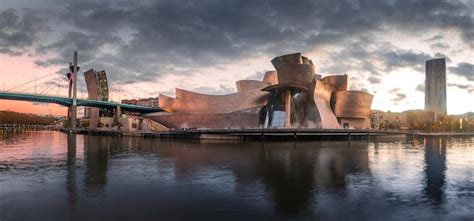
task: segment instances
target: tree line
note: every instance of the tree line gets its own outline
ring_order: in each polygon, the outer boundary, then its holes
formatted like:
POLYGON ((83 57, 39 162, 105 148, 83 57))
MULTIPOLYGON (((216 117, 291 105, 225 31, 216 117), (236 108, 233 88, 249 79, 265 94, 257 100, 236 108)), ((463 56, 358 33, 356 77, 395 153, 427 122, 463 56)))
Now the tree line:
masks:
POLYGON ((54 123, 57 119, 55 117, 51 116, 41 116, 33 114, 21 113, 10 111, 0 111, 0 125, 50 125, 54 123))

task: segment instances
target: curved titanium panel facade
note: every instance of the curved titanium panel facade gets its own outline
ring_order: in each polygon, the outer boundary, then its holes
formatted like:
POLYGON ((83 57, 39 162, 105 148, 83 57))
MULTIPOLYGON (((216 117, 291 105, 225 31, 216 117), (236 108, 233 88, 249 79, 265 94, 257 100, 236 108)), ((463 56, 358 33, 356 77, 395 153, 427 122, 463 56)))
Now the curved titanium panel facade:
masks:
POLYGON ((364 92, 348 91, 348 75, 327 76, 323 78, 314 72, 314 66, 312 61, 298 53, 275 57, 271 62, 277 71, 267 71, 262 81, 250 80, 242 80, 236 82, 237 93, 225 95, 206 95, 176 88, 176 98, 169 97, 164 95, 159 95, 159 107, 171 113, 163 114, 155 114, 147 116, 169 128, 257 128, 263 126, 264 128, 293 127, 336 129, 341 127, 354 128, 370 128, 369 114, 373 96, 364 92))
POLYGON ((279 84, 278 83, 278 79, 277 72, 275 71, 267 71, 264 76, 263 81, 271 85, 279 84))
POLYGON ((336 117, 331 109, 330 103, 332 91, 333 91, 333 86, 321 81, 317 81, 315 85, 313 96, 314 96, 314 100, 316 107, 316 111, 319 116, 320 123, 321 128, 339 128, 339 124, 336 117))
POLYGON ((348 76, 346 75, 335 75, 331 76, 326 76, 320 80, 328 84, 333 85, 334 89, 333 90, 334 92, 341 91, 347 91, 348 89, 348 76))
POLYGON ((335 115, 339 118, 369 118, 371 105, 373 99, 373 95, 365 92, 359 91, 340 91, 338 92, 334 92, 333 96, 334 96, 333 108, 335 115))
POLYGON ((199 129, 212 128, 259 128, 259 113, 242 113, 208 114, 199 114, 177 113, 161 115, 163 114, 150 114, 146 117, 158 122, 168 128, 195 128, 199 129))
POLYGON ((349 125, 349 128, 352 129, 366 129, 371 127, 370 119, 368 118, 339 118, 341 125, 345 125, 345 124, 349 125))
POLYGON ((271 84, 262 81, 252 80, 239 80, 241 81, 236 81, 236 88, 238 93, 243 93, 243 92, 255 89, 262 89, 270 85, 271 84))
POLYGON ((212 113, 227 113, 250 109, 263 107, 267 102, 268 92, 263 92, 259 89, 254 89, 242 92, 243 93, 236 93, 225 95, 209 95, 197 93, 181 89, 176 89, 176 98, 172 98, 164 95, 159 95, 159 106, 167 111, 190 113, 201 113, 205 114, 212 113))
POLYGON ((314 77, 314 67, 312 61, 306 58, 301 56, 301 53, 294 53, 296 54, 291 54, 280 56, 275 58, 271 61, 273 65, 277 71, 278 79, 278 84, 286 84, 293 85, 306 86, 313 81, 314 77))

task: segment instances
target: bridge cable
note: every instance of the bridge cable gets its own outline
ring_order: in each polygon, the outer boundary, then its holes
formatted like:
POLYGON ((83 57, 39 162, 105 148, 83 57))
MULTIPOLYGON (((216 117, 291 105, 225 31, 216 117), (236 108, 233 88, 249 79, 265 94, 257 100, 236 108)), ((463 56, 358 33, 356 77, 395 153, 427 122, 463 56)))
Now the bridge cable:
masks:
POLYGON ((51 84, 42 90, 39 94, 39 95, 46 94, 45 91, 49 91, 50 88, 53 88, 58 85, 57 80, 58 80, 62 77, 57 77, 55 78, 54 78, 46 82, 41 83, 40 85, 46 84, 47 83, 51 83, 51 84))
MULTIPOLYGON (((25 89, 17 92, 18 93, 22 93, 26 91, 30 90, 34 88, 40 87, 44 85, 46 83, 56 79, 55 77, 54 79, 52 79, 48 81, 44 81, 31 86, 31 87, 25 89)), ((57 77, 58 79, 60 78, 58 77, 57 77)), ((37 92, 36 94, 38 94, 37 92)))
MULTIPOLYGON (((42 82, 38 84, 37 84, 25 89, 18 92, 16 93, 22 93, 26 91, 30 90, 36 87, 41 86, 48 81, 44 81, 46 82, 42 82)), ((37 92, 36 94, 38 94, 37 92)))
MULTIPOLYGON (((37 94, 40 95, 47 94, 44 92, 48 91, 50 91, 48 90, 55 87, 53 86, 56 86, 55 82, 52 82, 49 86, 45 87, 40 93, 37 94)), ((47 83, 49 82, 44 82, 47 83)))
POLYGON ((55 71, 57 72, 50 73, 40 77, 34 79, 27 82, 23 83, 19 85, 17 85, 5 91, 5 92, 9 92, 12 91, 12 90, 25 85, 35 81, 37 80, 51 75, 60 73, 59 71, 55 71))
POLYGON ((56 89, 54 88, 58 85, 56 82, 55 84, 51 84, 52 86, 51 88, 50 86, 48 90, 44 92, 45 93, 40 95, 46 95, 51 91, 53 90, 51 89, 56 89))

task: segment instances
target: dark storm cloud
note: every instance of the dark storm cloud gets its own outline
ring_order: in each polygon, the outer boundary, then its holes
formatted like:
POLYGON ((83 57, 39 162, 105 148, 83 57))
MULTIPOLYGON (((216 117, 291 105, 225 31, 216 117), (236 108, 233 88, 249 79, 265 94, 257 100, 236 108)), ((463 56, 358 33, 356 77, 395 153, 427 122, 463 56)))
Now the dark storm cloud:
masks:
POLYGON ((449 45, 445 43, 441 42, 440 42, 430 45, 431 48, 436 49, 448 49, 449 47, 449 45))
POLYGON ((394 98, 391 99, 392 102, 396 104, 397 104, 402 101, 406 99, 407 97, 407 95, 402 93, 396 93, 394 98))
POLYGON ((424 84, 421 84, 417 85, 417 86, 415 90, 421 92, 423 92, 424 94, 425 90, 425 85, 424 84))
POLYGON ((22 52, 18 51, 14 51, 8 48, 0 48, 0 54, 6 54, 12 56, 19 56, 23 54, 22 52))
POLYGON ((459 84, 451 83, 446 84, 450 87, 455 87, 459 89, 468 91, 468 93, 470 93, 474 92, 474 85, 459 84))
MULTIPOLYGON (((353 48, 340 55, 353 58, 352 61, 342 62, 336 67, 324 67, 326 71, 333 74, 346 72, 355 68, 362 69, 374 75, 367 78, 376 83, 382 72, 409 66, 421 71, 425 60, 431 56, 421 52, 400 49, 378 45, 375 33, 389 29, 411 33, 437 29, 453 29, 460 32, 464 40, 471 45, 474 39, 473 22, 471 9, 459 1, 430 0, 410 1, 400 0, 382 1, 374 0, 348 1, 302 0, 297 2, 278 0, 256 1, 251 0, 203 1, 169 0, 171 1, 82 1, 58 2, 61 8, 47 11, 44 16, 57 23, 70 28, 51 42, 45 42, 38 46, 37 53, 54 56, 50 58, 38 60, 37 64, 43 66, 54 64, 67 64, 71 59, 72 52, 77 49, 80 54, 80 65, 86 68, 106 69, 114 82, 125 84, 152 80, 159 76, 183 68, 191 69, 235 60, 241 58, 263 54, 273 56, 300 51, 307 51, 320 46, 329 45, 348 46, 353 48), (384 60, 385 71, 376 67, 368 60, 376 56, 384 60), (374 47, 382 46, 380 50, 368 50, 367 46, 371 41, 374 47), (351 62, 355 60, 359 63, 357 68, 351 62)), ((441 39, 441 35, 432 39, 436 42, 441 39)), ((341 61, 342 57, 335 57, 335 61, 341 61)))
POLYGON ((32 46, 37 39, 39 31, 47 27, 42 23, 45 21, 30 12, 22 14, 14 9, 0 10, 0 54, 6 54, 12 56, 17 56, 22 55, 27 47, 32 46))
POLYGON ((449 67, 448 70, 452 73, 459 76, 464 77, 469 81, 474 81, 474 65, 469 63, 463 62, 458 64, 454 67, 449 67))
POLYGON ((436 35, 430 38, 426 39, 425 40, 425 41, 430 42, 434 42, 439 41, 444 39, 444 36, 440 34, 436 34, 436 35))
POLYGON ((398 50, 393 50, 389 51, 386 51, 380 54, 385 62, 386 70, 388 72, 395 68, 410 67, 414 68, 416 70, 420 71, 420 72, 424 70, 424 65, 425 61, 431 58, 431 56, 422 52, 416 52, 409 50, 410 51, 398 50))
POLYGON ((470 85, 458 84, 451 83, 446 84, 450 87, 456 87, 460 89, 467 89, 473 86, 470 85))
POLYGON ((415 70, 420 73, 424 73, 424 66, 426 60, 439 57, 446 57, 447 61, 451 61, 444 54, 436 53, 433 56, 420 51, 406 50, 400 49, 389 43, 385 42, 376 44, 363 39, 361 40, 355 40, 356 42, 349 45, 343 50, 331 54, 330 59, 338 62, 321 67, 321 71, 324 73, 337 74, 343 74, 356 71, 359 72, 366 72, 370 75, 365 79, 371 83, 380 83, 384 75, 389 72, 400 68, 410 68, 415 70), (375 60, 379 62, 383 66, 378 65, 374 65, 375 60))
POLYGON ((322 73, 337 74, 346 74, 353 71, 368 72, 375 77, 379 78, 382 75, 381 70, 372 63, 372 60, 376 58, 376 54, 374 51, 367 49, 367 46, 373 44, 372 41, 365 38, 358 39, 354 39, 355 42, 352 43, 342 50, 338 52, 332 52, 330 55, 330 60, 334 62, 328 63, 321 67, 320 68, 322 73))
POLYGON ((445 58, 447 63, 451 63, 452 62, 450 58, 446 55, 442 53, 436 52, 438 53, 435 53, 433 58, 445 58))
POLYGON ((399 92, 401 89, 402 88, 394 88, 388 91, 388 92, 392 94, 395 93, 399 92))
POLYGON ((382 79, 375 76, 371 76, 367 78, 367 82, 368 81, 373 84, 380 84, 382 81, 382 79))

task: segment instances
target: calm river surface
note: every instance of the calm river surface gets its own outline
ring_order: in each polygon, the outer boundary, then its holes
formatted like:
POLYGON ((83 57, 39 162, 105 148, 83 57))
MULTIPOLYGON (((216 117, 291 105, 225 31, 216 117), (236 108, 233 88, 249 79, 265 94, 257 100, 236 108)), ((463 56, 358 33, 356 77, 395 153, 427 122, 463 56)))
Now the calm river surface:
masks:
POLYGON ((239 142, 149 139, 129 137, 112 137, 72 135, 49 131, 30 131, 16 134, 0 133, 0 221, 17 220, 287 220, 292 219, 315 220, 474 220, 474 138, 465 138, 406 140, 389 142, 347 141, 277 142, 239 142))

